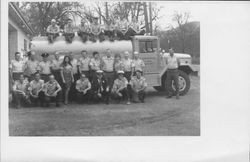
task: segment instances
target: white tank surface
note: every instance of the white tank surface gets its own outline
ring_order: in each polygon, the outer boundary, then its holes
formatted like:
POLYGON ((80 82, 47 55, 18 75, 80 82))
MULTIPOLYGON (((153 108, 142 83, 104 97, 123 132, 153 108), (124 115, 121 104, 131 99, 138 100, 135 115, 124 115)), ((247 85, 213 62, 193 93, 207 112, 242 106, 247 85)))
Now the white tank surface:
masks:
POLYGON ((80 56, 80 54, 82 50, 86 50, 91 57, 93 55, 91 54, 95 51, 99 52, 102 56, 105 52, 107 48, 111 50, 113 54, 119 53, 122 54, 126 51, 132 52, 132 42, 129 40, 123 40, 119 41, 117 40, 113 42, 106 40, 102 42, 97 41, 97 42, 86 41, 84 44, 79 36, 75 36, 71 44, 66 42, 64 37, 62 36, 57 37, 55 41, 53 43, 49 43, 46 36, 41 36, 39 37, 34 37, 31 42, 31 50, 35 51, 37 55, 41 55, 42 53, 46 52, 50 54, 54 54, 56 51, 60 51, 63 55, 63 53, 71 52, 74 54, 72 55, 80 56))

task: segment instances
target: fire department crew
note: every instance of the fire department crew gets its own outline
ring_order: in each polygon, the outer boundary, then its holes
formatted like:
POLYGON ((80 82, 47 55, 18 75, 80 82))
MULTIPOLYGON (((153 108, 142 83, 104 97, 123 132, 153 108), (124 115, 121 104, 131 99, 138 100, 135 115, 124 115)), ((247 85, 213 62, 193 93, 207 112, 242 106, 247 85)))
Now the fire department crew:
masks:
POLYGON ((130 82, 132 90, 133 101, 136 102, 138 102, 138 100, 142 102, 144 102, 145 96, 145 92, 147 85, 146 80, 142 75, 142 71, 140 70, 136 70, 136 76, 134 76, 132 77, 130 82))
POLYGON ((72 23, 72 20, 70 19, 68 19, 68 21, 66 25, 64 27, 64 33, 65 39, 68 43, 72 43, 72 41, 75 35, 74 27, 72 23))
POLYGON ((106 57, 105 55, 102 59, 102 68, 104 72, 104 75, 107 80, 107 83, 109 87, 112 87, 114 80, 115 73, 114 72, 114 58, 112 57, 112 53, 110 49, 107 49, 106 52, 106 57))
POLYGON ((136 70, 142 71, 142 75, 143 73, 143 69, 145 66, 145 64, 143 60, 139 58, 139 54, 136 50, 134 53, 133 65, 134 63, 134 71, 138 71, 136 70))
POLYGON ((117 74, 118 72, 118 77, 114 82, 113 88, 112 89, 112 93, 115 99, 116 99, 120 102, 122 100, 126 100, 128 105, 129 103, 130 105, 130 100, 128 93, 129 93, 127 89, 128 81, 124 76, 124 72, 122 71, 118 71, 117 74))
POLYGON ((65 56, 63 61, 61 65, 61 75, 64 85, 64 104, 68 105, 69 93, 70 89, 73 82, 74 82, 73 71, 73 67, 70 61, 70 57, 69 56, 65 56))
POLYGON ((62 91, 61 87, 57 81, 55 80, 54 75, 51 74, 49 77, 49 81, 45 83, 44 88, 45 99, 46 103, 45 101, 47 107, 49 107, 51 102, 54 100, 55 100, 57 108, 58 107, 60 106, 59 101, 60 101, 61 89, 62 91))
POLYGON ((77 102, 80 103, 85 102, 89 103, 91 95, 91 84, 89 80, 83 72, 82 74, 81 72, 80 79, 76 81, 76 84, 75 89, 77 90, 76 94, 77 92, 77 102))
POLYGON ((118 73, 116 72, 121 71, 125 70, 124 69, 123 63, 121 59, 121 56, 118 52, 116 55, 115 53, 114 62, 114 66, 115 74, 115 78, 119 77, 118 76, 118 73))
POLYGON ((61 68, 60 66, 62 62, 63 61, 59 59, 59 54, 61 54, 57 51, 56 53, 55 51, 54 58, 56 58, 52 60, 52 68, 51 66, 52 73, 55 77, 55 78, 58 82, 60 85, 61 86, 63 85, 61 75, 61 68))
POLYGON ((35 74, 34 80, 31 81, 28 89, 29 90, 30 98, 30 99, 33 104, 33 106, 38 106, 38 102, 43 108, 44 102, 44 96, 45 98, 43 88, 44 84, 44 80, 40 79, 40 75, 37 71, 35 74))
POLYGON ((90 57, 89 59, 88 54, 86 50, 82 50, 81 53, 82 57, 80 57, 77 63, 77 64, 80 74, 85 74, 85 75, 88 79, 90 75, 89 69, 90 70, 89 66, 90 62, 90 57))
POLYGON ((99 52, 95 52, 97 51, 93 52, 93 58, 90 59, 90 64, 89 62, 90 68, 90 81, 92 81, 94 77, 95 79, 96 75, 96 71, 101 69, 101 61, 100 57, 99 52))
POLYGON ((46 83, 49 79, 49 75, 51 75, 51 71, 52 65, 50 60, 48 60, 49 55, 48 53, 44 53, 41 55, 43 60, 39 63, 38 67, 38 71, 39 71, 41 75, 41 79, 45 81, 46 83))
POLYGON ((166 77, 167 83, 167 97, 165 98, 171 98, 173 94, 171 86, 172 86, 172 80, 174 81, 175 89, 176 99, 179 99, 179 75, 178 68, 180 64, 180 62, 178 58, 174 55, 174 51, 171 47, 169 50, 169 53, 170 55, 166 57, 167 73, 167 79, 166 77))
POLYGON ((115 25, 109 17, 108 17, 105 22, 104 35, 105 33, 106 37, 107 35, 110 41, 114 41, 115 33, 114 29, 115 31, 115 25))
POLYGON ((24 76, 25 75, 21 74, 20 73, 19 80, 15 80, 15 82, 13 86, 13 98, 16 105, 16 108, 20 108, 22 102, 23 103, 29 105, 30 105, 29 94, 28 90, 29 84, 28 80, 24 78, 24 76))
POLYGON ((108 85, 106 80, 103 76, 103 71, 101 70, 97 70, 96 72, 96 76, 92 81, 91 83, 92 87, 92 93, 93 101, 96 102, 104 101, 107 104, 109 104, 109 92, 108 94, 110 87, 108 85))
POLYGON ((34 79, 34 75, 37 71, 38 70, 38 66, 39 62, 36 60, 35 59, 35 53, 34 51, 30 51, 27 53, 29 57, 29 59, 30 60, 26 61, 25 65, 24 69, 25 68, 24 72, 26 77, 28 77, 29 82, 30 81, 34 79))
POLYGON ((56 20, 54 19, 51 20, 51 25, 48 26, 46 31, 47 33, 48 39, 50 43, 53 43, 57 36, 58 38, 60 30, 60 29, 58 25, 56 25, 56 20))
POLYGON ((87 24, 86 20, 84 19, 82 19, 81 22, 80 26, 78 28, 78 36, 80 36, 83 42, 86 42, 88 39, 89 34, 90 30, 88 25, 87 24))
POLYGON ((15 55, 15 59, 13 60, 11 60, 10 65, 10 75, 13 83, 15 82, 13 81, 19 80, 21 74, 23 74, 25 67, 25 60, 24 62, 21 58, 21 54, 20 52, 16 52, 15 55))
POLYGON ((93 21, 90 26, 90 39, 92 42, 96 42, 97 37, 101 43, 103 41, 105 40, 102 26, 100 26, 102 25, 98 23, 98 17, 95 17, 91 20, 93 21))

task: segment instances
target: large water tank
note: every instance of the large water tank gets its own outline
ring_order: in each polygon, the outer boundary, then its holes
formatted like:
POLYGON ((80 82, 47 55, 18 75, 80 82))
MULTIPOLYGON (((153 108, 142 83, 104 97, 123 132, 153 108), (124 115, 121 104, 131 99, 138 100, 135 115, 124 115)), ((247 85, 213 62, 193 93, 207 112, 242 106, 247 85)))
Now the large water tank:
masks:
POLYGON ((71 44, 66 42, 64 37, 62 36, 57 37, 55 41, 53 43, 49 43, 47 39, 47 37, 42 36, 40 37, 34 37, 31 42, 31 50, 35 51, 37 53, 36 54, 40 55, 44 52, 46 52, 50 54, 54 54, 57 51, 61 51, 62 53, 67 52, 71 52, 77 57, 79 56, 82 50, 85 50, 89 52, 87 53, 91 56, 94 51, 98 51, 101 55, 105 53, 106 49, 111 49, 113 54, 119 53, 122 54, 126 51, 132 52, 132 42, 129 40, 123 40, 119 41, 117 40, 113 42, 106 40, 102 42, 97 41, 97 42, 86 41, 84 44, 79 36, 75 36, 71 44))

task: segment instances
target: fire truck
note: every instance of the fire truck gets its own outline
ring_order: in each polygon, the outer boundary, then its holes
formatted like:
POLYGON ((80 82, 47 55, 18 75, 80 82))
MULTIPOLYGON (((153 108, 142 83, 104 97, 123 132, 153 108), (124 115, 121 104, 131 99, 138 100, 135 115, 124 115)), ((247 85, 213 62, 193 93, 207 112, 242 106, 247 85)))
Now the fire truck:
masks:
MULTIPOLYGON (((92 52, 97 51, 102 55, 106 54, 105 53, 106 49, 110 49, 113 54, 119 53, 124 55, 124 51, 129 51, 130 55, 130 58, 133 58, 133 52, 135 51, 139 52, 139 57, 144 61, 145 65, 143 74, 147 81, 149 87, 153 87, 158 91, 164 91, 166 88, 166 83, 167 69, 165 61, 165 57, 169 55, 168 53, 162 53, 160 50, 160 39, 156 36, 133 36, 131 40, 117 40, 113 41, 106 40, 102 42, 94 42, 88 41, 83 43, 80 37, 76 34, 72 42, 73 43, 67 43, 62 35, 58 36, 53 43, 49 43, 47 37, 43 36, 34 37, 31 42, 31 50, 35 51, 38 57, 40 57, 41 53, 46 52, 51 54, 58 53, 63 57, 67 52, 72 52, 76 58, 80 58, 82 50, 86 50, 91 58, 92 56, 92 52)), ((191 57, 189 54, 175 53, 175 55, 179 58, 180 62, 179 71, 179 85, 180 95, 184 95, 189 91, 190 87, 190 81, 189 74, 194 71, 191 64, 191 57)), ((175 89, 174 84, 172 84, 173 91, 175 89)))

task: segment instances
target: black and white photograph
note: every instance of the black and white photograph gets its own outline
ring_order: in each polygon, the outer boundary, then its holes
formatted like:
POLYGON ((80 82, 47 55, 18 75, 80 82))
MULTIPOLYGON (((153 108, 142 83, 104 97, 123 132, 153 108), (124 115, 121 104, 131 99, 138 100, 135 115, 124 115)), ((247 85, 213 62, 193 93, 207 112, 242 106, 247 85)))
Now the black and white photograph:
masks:
POLYGON ((7 162, 248 162, 250 158, 250 131, 249 127, 250 99, 250 62, 250 1, 173 1, 81 0, 6 0, 1 2, 0 17, 1 22, 0 35, 1 40, 0 67, 0 162, 7 162))
POLYGON ((199 76, 200 56, 200 22, 191 11, 179 10, 168 11, 168 21, 164 22, 164 12, 169 9, 164 2, 84 2, 9 2, 9 83, 10 88, 9 130, 10 136, 200 136, 200 80, 199 76))

